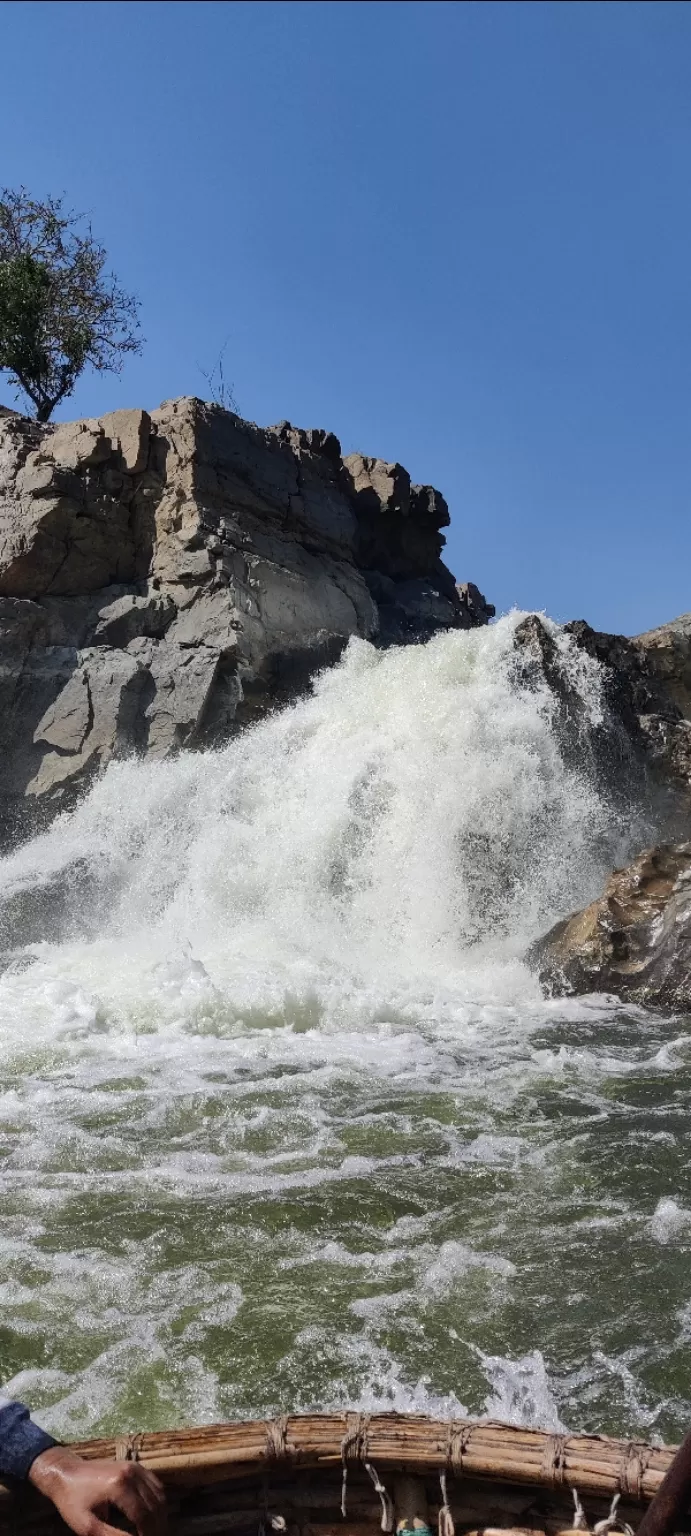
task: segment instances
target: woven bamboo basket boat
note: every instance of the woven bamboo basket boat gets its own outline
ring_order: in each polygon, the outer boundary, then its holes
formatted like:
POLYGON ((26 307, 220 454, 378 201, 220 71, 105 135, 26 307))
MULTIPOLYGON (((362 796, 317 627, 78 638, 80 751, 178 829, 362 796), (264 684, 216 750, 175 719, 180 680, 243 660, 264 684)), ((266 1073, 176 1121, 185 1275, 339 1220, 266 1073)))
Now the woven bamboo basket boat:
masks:
MULTIPOLYGON (((673 1460, 675 1450, 596 1436, 554 1434, 492 1422, 456 1419, 449 1422, 398 1414, 316 1414, 236 1423, 78 1443, 73 1448, 86 1458, 136 1459, 160 1476, 166 1488, 171 1536, 372 1536, 402 1528, 450 1536, 544 1536, 589 1530, 601 1536, 634 1530, 673 1460)), ((0 1534, 44 1536, 66 1530, 52 1510, 31 1488, 13 1488, 0 1484, 0 1534)))

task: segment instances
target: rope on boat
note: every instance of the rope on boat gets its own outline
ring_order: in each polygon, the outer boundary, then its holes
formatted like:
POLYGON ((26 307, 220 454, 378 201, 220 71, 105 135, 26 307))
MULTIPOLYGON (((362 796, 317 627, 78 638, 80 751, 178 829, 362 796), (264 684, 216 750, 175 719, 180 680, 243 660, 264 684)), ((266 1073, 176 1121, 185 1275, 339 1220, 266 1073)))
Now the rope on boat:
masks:
POLYGON ((560 1487, 565 1482, 567 1436, 562 1434, 554 1434, 549 1436, 545 1442, 542 1460, 542 1473, 547 1484, 554 1488, 560 1487))
POLYGON ((577 1488, 572 1489, 575 1511, 575 1515, 573 1527, 574 1530, 583 1530, 587 1531, 589 1529, 587 1520, 583 1506, 577 1488))
POLYGON ((346 1421, 346 1431, 341 1440, 342 1479, 341 1500, 341 1511, 343 1518, 347 1518, 347 1493, 348 1459, 350 1455, 355 1460, 366 1464, 368 1449, 368 1431, 370 1419, 370 1414, 360 1413, 348 1413, 346 1421))
MULTIPOLYGON (((622 1493, 618 1492, 613 1496, 608 1516, 596 1523, 592 1528, 592 1536, 611 1536, 612 1531, 617 1531, 626 1536, 635 1536, 633 1529, 629 1524, 621 1519, 617 1512, 622 1493)), ((571 1531, 577 1531, 590 1532, 590 1527, 578 1492, 576 1488, 572 1489, 575 1511, 575 1515, 571 1531)))
POLYGON ((606 1518, 594 1525, 594 1536, 608 1536, 611 1531, 616 1530, 623 1532, 625 1536, 635 1536, 632 1527, 617 1515, 617 1508, 622 1494, 618 1492, 613 1496, 609 1514, 606 1518))
POLYGON ((651 1459, 651 1447, 642 1442, 631 1441, 625 1446, 619 1471, 619 1481, 621 1493, 639 1502, 643 1502, 643 1478, 651 1459))
POLYGON ((446 1460, 455 1477, 463 1477, 463 1458, 471 1437, 474 1426, 472 1423, 460 1423, 451 1419, 448 1425, 446 1460))
MULTIPOLYGON (((367 1461, 369 1428, 371 1415, 360 1412, 347 1414, 346 1429, 341 1441, 342 1481, 341 1494, 341 1515, 347 1519, 347 1491, 348 1465, 350 1460, 364 1465, 382 1502, 382 1531, 390 1532, 394 1530, 395 1516, 393 1502, 372 1465, 367 1461)), ((612 1531, 622 1532, 624 1536, 634 1536, 633 1529, 616 1515, 622 1493, 641 1502, 643 1478, 650 1461, 650 1447, 631 1440, 624 1448, 618 1475, 619 1491, 614 1496, 608 1517, 594 1525, 593 1536, 609 1536, 612 1531)), ((552 1434, 545 1439, 541 1470, 545 1482, 555 1490, 566 1482, 566 1450, 569 1437, 564 1434, 552 1434)), ((447 1425, 446 1466, 457 1479, 463 1476, 465 1456, 475 1424, 451 1420, 447 1425)), ((439 1473, 442 1497, 438 1517, 438 1536, 455 1536, 455 1527, 448 1500, 446 1468, 439 1473)), ((286 1453, 284 1420, 268 1421, 267 1430, 271 1431, 271 1452, 275 1457, 286 1453)), ((573 1527, 574 1531, 590 1531, 588 1521, 577 1488, 572 1488, 575 1511, 573 1527)))
POLYGON ((283 1415, 276 1418, 265 1420, 266 1440, 266 1456, 268 1460, 281 1460, 287 1458, 291 1454, 287 1439, 288 1429, 288 1415, 283 1415))
POLYGON ((380 1499, 382 1507, 381 1530, 385 1533, 393 1533, 395 1521, 395 1514, 393 1501, 380 1479, 376 1470, 372 1464, 365 1461, 364 1466, 380 1499))
MULTIPOLYGON (((593 1536, 610 1536, 611 1531, 619 1531, 625 1536, 635 1536, 631 1526, 616 1514, 622 1493, 642 1503, 643 1497, 643 1479, 651 1459, 651 1448, 643 1443, 631 1441, 624 1448, 618 1473, 619 1491, 614 1495, 608 1516, 593 1526, 593 1536)), ((542 1458, 541 1472, 545 1482, 554 1489, 560 1488, 566 1482, 566 1455, 569 1436, 562 1434, 553 1434, 546 1438, 542 1458)), ((463 1461, 474 1427, 473 1423, 459 1423, 453 1420, 448 1423, 446 1462, 456 1478, 463 1475, 463 1461)), ((445 1470, 439 1474, 443 1501, 439 1510, 439 1536, 455 1536, 454 1523, 448 1502, 445 1470)), ((579 1531, 590 1531, 588 1522, 577 1488, 572 1488, 575 1510, 573 1529, 579 1531)))
MULTIPOLYGON (((283 1415, 275 1418, 265 1420, 264 1425, 266 1436, 265 1459, 270 1462, 288 1459, 294 1455, 294 1450, 288 1443, 288 1415, 283 1415)), ((281 1515, 271 1515, 269 1507, 269 1477, 265 1471, 262 1481, 263 1505, 263 1516, 260 1522, 258 1536, 285 1536, 287 1528, 285 1518, 281 1515)))
POLYGON ((448 1503, 446 1472, 442 1470, 439 1475, 442 1499, 439 1509, 438 1520, 438 1536, 455 1536, 455 1528, 451 1510, 448 1503))
POLYGON ((138 1461, 140 1458, 140 1453, 143 1437, 141 1433, 130 1433, 130 1434, 117 1438, 115 1446, 115 1459, 118 1461, 138 1461))

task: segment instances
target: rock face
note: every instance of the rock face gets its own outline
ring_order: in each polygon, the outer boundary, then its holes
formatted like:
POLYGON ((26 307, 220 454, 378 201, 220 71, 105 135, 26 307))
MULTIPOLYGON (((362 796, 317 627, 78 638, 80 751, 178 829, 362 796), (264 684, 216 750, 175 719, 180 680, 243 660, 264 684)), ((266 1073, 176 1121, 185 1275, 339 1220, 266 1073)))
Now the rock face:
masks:
POLYGON ((691 615, 687 614, 657 629, 629 639, 595 632, 582 620, 566 625, 581 647, 597 658, 605 668, 605 691, 610 708, 620 717, 637 750, 644 755, 651 771, 660 780, 688 793, 691 789, 691 615))
MULTIPOLYGON (((675 838, 643 851, 628 868, 614 871, 600 899, 559 923, 530 949, 527 958, 550 993, 612 992, 629 1001, 667 1009, 691 1009, 691 853, 689 812, 691 807, 691 615, 685 615, 664 626, 631 639, 595 632, 581 620, 565 626, 580 647, 602 664, 603 702, 602 722, 588 733, 594 771, 600 772, 623 810, 644 799, 662 836, 675 838)), ((583 754, 583 735, 579 731, 582 703, 563 669, 552 634, 537 615, 530 615, 516 630, 516 645, 523 682, 535 675, 547 681, 555 695, 564 751, 583 754)))
POLYGON ((264 430, 196 399, 166 403, 150 416, 142 410, 118 411, 99 419, 46 427, 7 411, 0 412, 0 795, 5 811, 4 841, 36 822, 35 807, 41 803, 47 815, 68 802, 102 764, 133 751, 160 758, 183 747, 219 744, 240 723, 296 692, 316 669, 336 659, 354 634, 384 645, 424 639, 440 628, 483 625, 494 612, 471 582, 459 588, 440 558, 449 517, 445 500, 433 487, 412 485, 403 467, 354 454, 344 461, 333 433, 295 429, 287 422, 264 430))
POLYGON ((533 949, 528 958, 535 965, 544 985, 552 992, 614 992, 625 1000, 668 1009, 691 1009, 691 843, 665 844, 642 853, 628 868, 612 873, 602 897, 580 912, 556 925, 533 949))
MULTIPOLYGON (((568 622, 563 628, 582 649, 602 664, 602 723, 589 730, 589 746, 596 767, 613 782, 618 778, 625 793, 634 780, 646 779, 649 790, 679 805, 682 814, 688 817, 691 788, 691 615, 685 615, 658 629, 633 638, 596 632, 583 620, 568 622)), ((546 680, 556 697, 563 749, 582 754, 583 739, 580 727, 584 704, 564 665, 552 633, 537 614, 531 614, 517 627, 515 638, 521 681, 546 680)))

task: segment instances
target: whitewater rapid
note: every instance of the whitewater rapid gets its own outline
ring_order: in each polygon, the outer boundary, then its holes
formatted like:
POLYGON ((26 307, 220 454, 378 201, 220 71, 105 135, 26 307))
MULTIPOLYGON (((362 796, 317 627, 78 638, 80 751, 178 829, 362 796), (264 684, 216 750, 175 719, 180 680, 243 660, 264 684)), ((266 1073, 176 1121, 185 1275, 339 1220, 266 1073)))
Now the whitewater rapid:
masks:
POLYGON ((342 663, 319 678, 311 695, 218 750, 169 762, 113 764, 74 813, 0 863, 0 1348, 0 1374, 54 1432, 77 1435, 332 1404, 482 1412, 631 1433, 673 1432, 690 1406, 682 1367, 691 1334, 691 1290, 684 1253, 691 1231, 686 1135, 689 1047, 684 1021, 659 1019, 606 998, 547 1003, 522 957, 532 938, 597 892, 607 871, 640 837, 643 808, 623 810, 592 770, 588 733, 604 719, 600 669, 552 625, 562 672, 582 701, 582 750, 564 754, 551 690, 518 674, 514 615, 489 628, 386 653, 353 641, 342 663), (661 1299, 654 1323, 644 1307, 657 1274, 661 1299), (645 1298, 630 1280, 645 1275, 645 1298))

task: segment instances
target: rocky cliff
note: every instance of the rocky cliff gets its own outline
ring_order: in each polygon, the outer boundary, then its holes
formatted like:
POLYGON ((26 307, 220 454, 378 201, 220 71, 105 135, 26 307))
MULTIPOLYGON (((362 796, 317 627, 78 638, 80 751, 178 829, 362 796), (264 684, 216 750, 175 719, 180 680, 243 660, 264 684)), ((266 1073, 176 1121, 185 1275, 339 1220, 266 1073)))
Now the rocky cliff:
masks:
MULTIPOLYGON (((627 868, 615 870, 598 900, 561 921, 533 946, 527 958, 551 993, 612 992, 629 1001, 667 1009, 691 1010, 691 779, 691 615, 687 614, 659 628, 631 638, 598 633, 581 620, 566 626, 578 645, 602 663, 604 709, 601 727, 590 735, 595 770, 602 773, 612 794, 619 789, 622 812, 634 800, 645 796, 658 836, 672 834, 683 841, 664 841, 641 852, 627 868)), ((519 625, 516 639, 525 678, 530 681, 531 668, 545 678, 555 694, 565 750, 579 751, 578 701, 560 664, 553 639, 536 614, 519 625)))
MULTIPOLYGON (((134 753, 160 759, 181 749, 221 744, 235 729, 302 690, 315 670, 336 660, 352 635, 386 645, 424 640, 439 629, 484 625, 494 612, 471 582, 458 587, 441 559, 448 508, 438 490, 413 484, 403 467, 358 454, 345 458, 333 433, 298 430, 286 422, 264 430, 197 399, 181 399, 154 411, 124 410, 93 420, 45 427, 0 408, 0 847, 37 827, 77 796, 108 761, 134 753)), ((691 614, 635 639, 598 633, 581 620, 566 626, 578 645, 603 664, 603 723, 583 731, 582 703, 549 626, 532 614, 516 630, 517 684, 546 680, 554 694, 563 752, 582 755, 586 739, 592 770, 618 791, 621 807, 647 797, 662 844, 614 875, 599 901, 560 924, 533 949, 531 960, 551 990, 610 990, 665 1006, 691 1006, 686 957, 691 951, 689 811, 691 788, 691 614)))
MULTIPOLYGON (((590 745, 598 770, 612 782, 618 779, 625 794, 631 791, 633 780, 653 796, 664 816, 660 798, 667 799, 671 811, 676 804, 682 816, 689 816, 691 788, 691 615, 685 615, 660 628, 632 638, 594 631, 583 619, 568 623, 563 627, 579 647, 599 662, 602 670, 603 715, 600 727, 589 729, 590 745)), ((563 750, 578 753, 584 749, 579 717, 583 705, 564 668, 552 632, 537 614, 530 614, 516 629, 516 644, 523 680, 529 683, 532 676, 545 680, 555 695, 563 750)))
POLYGON ((45 427, 7 411, 0 411, 0 798, 5 843, 70 801, 108 760, 134 752, 161 758, 183 747, 217 744, 257 712, 296 693, 316 669, 336 659, 352 635, 384 645, 425 639, 438 629, 486 624, 493 611, 471 583, 459 587, 440 558, 449 517, 444 497, 430 486, 413 485, 402 466, 356 454, 344 459, 333 433, 295 429, 287 422, 263 430, 217 407, 188 397, 165 404, 150 416, 142 410, 118 411, 99 419, 45 427))

